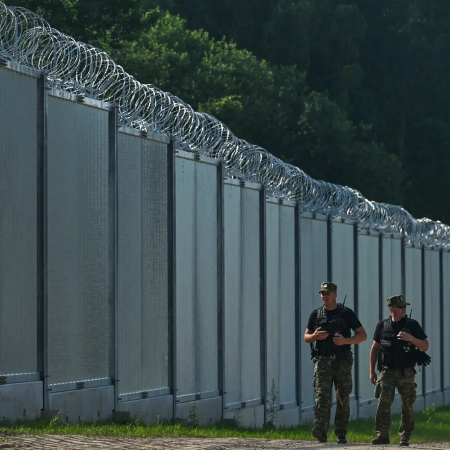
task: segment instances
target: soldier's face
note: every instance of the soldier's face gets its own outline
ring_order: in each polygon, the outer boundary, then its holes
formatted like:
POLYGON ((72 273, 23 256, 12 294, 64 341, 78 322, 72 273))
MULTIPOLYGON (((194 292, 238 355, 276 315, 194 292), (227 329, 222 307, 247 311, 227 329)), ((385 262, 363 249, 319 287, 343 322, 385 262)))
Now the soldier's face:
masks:
POLYGON ((391 312, 393 313, 396 318, 400 318, 405 317, 406 313, 406 306, 402 307, 395 306, 391 307, 390 308, 391 312))
POLYGON ((323 291, 319 294, 321 294, 321 298, 324 305, 332 303, 336 301, 337 297, 337 293, 335 292, 329 292, 323 291))

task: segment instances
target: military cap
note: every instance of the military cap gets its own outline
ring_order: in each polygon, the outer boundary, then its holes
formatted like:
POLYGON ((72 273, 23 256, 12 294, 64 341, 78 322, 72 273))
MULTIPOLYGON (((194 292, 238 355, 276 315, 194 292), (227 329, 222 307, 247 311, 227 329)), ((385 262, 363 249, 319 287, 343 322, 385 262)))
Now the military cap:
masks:
POLYGON ((403 295, 395 295, 397 296, 392 296, 387 299, 387 302, 389 307, 397 306, 404 307, 402 306, 410 305, 410 303, 406 302, 404 299, 403 295))
POLYGON ((321 288, 319 292, 319 293, 324 292, 337 292, 337 285, 331 282, 324 282, 321 284, 321 288))

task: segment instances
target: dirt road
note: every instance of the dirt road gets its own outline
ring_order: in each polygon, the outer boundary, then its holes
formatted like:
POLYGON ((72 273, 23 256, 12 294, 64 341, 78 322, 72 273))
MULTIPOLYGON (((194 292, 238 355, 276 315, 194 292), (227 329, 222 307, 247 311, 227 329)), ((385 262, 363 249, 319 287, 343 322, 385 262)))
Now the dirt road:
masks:
MULTIPOLYGON (((311 450, 332 449, 332 448, 356 450, 372 450, 384 448, 400 448, 394 444, 383 446, 375 446, 365 443, 350 443, 346 445, 339 445, 332 441, 326 444, 309 441, 257 439, 229 438, 219 438, 215 439, 207 438, 164 438, 150 439, 128 438, 87 437, 81 436, 21 435, 4 437, 0 443, 0 449, 18 449, 49 450, 57 449, 66 450, 79 450, 96 449, 121 450, 125 449, 140 450, 146 450, 150 449, 159 450, 177 449, 198 450, 286 450, 307 448, 311 450)), ((409 448, 425 450, 450 450, 450 443, 440 443, 436 444, 412 444, 409 448)))

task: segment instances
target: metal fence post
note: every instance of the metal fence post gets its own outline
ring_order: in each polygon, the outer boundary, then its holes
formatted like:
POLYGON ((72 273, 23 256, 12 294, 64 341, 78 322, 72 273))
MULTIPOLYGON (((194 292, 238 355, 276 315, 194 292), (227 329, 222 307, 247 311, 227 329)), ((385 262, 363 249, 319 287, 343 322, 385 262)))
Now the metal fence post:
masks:
POLYGON ((402 238, 401 241, 401 278, 402 276, 401 283, 401 292, 404 297, 406 297, 406 291, 405 293, 406 285, 406 269, 405 250, 406 242, 404 238, 402 238))
POLYGON ((297 404, 299 408, 299 424, 300 422, 302 408, 301 407, 302 400, 301 393, 301 375, 300 370, 302 350, 301 341, 301 308, 300 304, 301 298, 300 299, 301 285, 301 256, 300 258, 301 251, 300 244, 301 246, 300 231, 300 217, 301 211, 300 206, 300 202, 297 202, 295 207, 294 228, 295 264, 295 336, 296 344, 295 346, 296 350, 295 354, 296 360, 295 364, 296 380, 296 394, 297 404))
MULTIPOLYGON (((358 237, 358 223, 356 222, 353 227, 354 245, 354 312, 358 317, 359 301, 359 293, 358 291, 359 287, 358 276, 358 237)), ((357 414, 357 419, 359 416, 359 375, 358 364, 354 364, 355 372, 355 394, 357 414)), ((354 360, 358 362, 359 354, 359 350, 358 345, 354 346, 354 351, 355 355, 354 360)))
POLYGON ((267 290, 266 286, 267 278, 266 255, 266 190, 263 186, 260 191, 260 206, 259 210, 260 226, 260 325, 261 323, 260 329, 261 347, 260 351, 261 357, 261 397, 264 408, 264 424, 267 424, 267 409, 266 398, 268 389, 267 380, 267 311, 266 304, 267 296, 266 294, 267 290))
POLYGON ((222 397, 222 418, 224 417, 225 407, 225 401, 226 389, 224 384, 225 374, 225 357, 224 338, 225 332, 224 328, 225 324, 225 319, 224 315, 225 311, 224 302, 225 297, 224 268, 224 189, 225 167, 224 162, 219 162, 217 170, 217 228, 218 238, 217 242, 218 248, 218 299, 218 312, 217 310, 218 321, 218 385, 220 393, 222 397))
POLYGON ((117 176, 118 144, 118 106, 112 105, 109 112, 108 123, 109 131, 109 153, 108 170, 109 192, 108 204, 109 218, 108 229, 109 239, 109 301, 110 329, 111 335, 109 345, 110 376, 113 382, 114 388, 114 411, 118 411, 119 386, 118 347, 118 296, 117 283, 118 279, 117 275, 118 253, 118 183, 117 176))
POLYGON ((37 118, 38 122, 37 127, 38 132, 37 159, 37 277, 37 353, 38 371, 43 382, 43 411, 49 410, 48 371, 48 308, 47 285, 47 146, 47 142, 48 134, 47 130, 48 108, 47 83, 47 73, 42 71, 37 86, 38 91, 37 118))
POLYGON ((384 234, 380 233, 379 238, 379 291, 379 321, 383 320, 382 319, 383 303, 383 289, 384 285, 383 280, 383 252, 384 254, 383 246, 383 235, 384 234))
MULTIPOLYGON (((445 323, 444 316, 444 288, 443 275, 444 277, 443 268, 443 249, 441 248, 439 252, 439 310, 441 311, 440 318, 440 328, 441 334, 443 334, 444 328, 444 321, 445 323)), ((444 340, 441 341, 440 350, 441 370, 440 377, 441 391, 444 392, 444 387, 445 383, 444 376, 444 366, 443 361, 445 361, 444 340)))
POLYGON ((332 221, 330 216, 328 216, 327 221, 327 233, 326 237, 327 241, 327 279, 331 281, 333 281, 333 277, 332 256, 332 221))
MULTIPOLYGON (((425 319, 426 321, 425 313, 426 315, 425 306, 426 285, 425 262, 426 261, 425 254, 425 245, 421 245, 421 276, 422 280, 421 287, 422 287, 421 292, 421 300, 422 322, 421 326, 425 327, 425 319)), ((422 370, 422 388, 424 400, 426 396, 426 388, 425 379, 426 375, 425 370, 422 370)))
POLYGON ((169 312, 168 316, 169 324, 169 347, 170 351, 169 362, 169 378, 173 396, 173 419, 176 419, 177 375, 177 368, 176 359, 177 355, 176 328, 176 177, 175 172, 176 154, 174 142, 172 138, 167 148, 168 154, 167 160, 168 217, 168 296, 169 312))

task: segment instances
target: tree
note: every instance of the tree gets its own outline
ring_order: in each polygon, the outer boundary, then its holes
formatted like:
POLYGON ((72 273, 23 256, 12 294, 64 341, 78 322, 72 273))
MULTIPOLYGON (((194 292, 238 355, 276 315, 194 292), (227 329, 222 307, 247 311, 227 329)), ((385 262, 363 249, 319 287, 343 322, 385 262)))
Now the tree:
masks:
POLYGON ((148 25, 148 17, 145 13, 154 9, 159 9, 160 5, 167 8, 172 0, 44 0, 14 0, 14 6, 24 7, 42 16, 49 22, 51 26, 71 36, 75 39, 93 45, 112 45, 125 39, 132 39, 138 36, 148 25))
MULTIPOLYGON (((388 111, 383 103, 383 95, 406 96, 398 87, 400 82, 387 77, 387 69, 376 69, 385 83, 380 87, 370 70, 381 57, 375 50, 371 56, 360 55, 369 38, 373 40, 373 22, 377 20, 367 17, 370 6, 337 0, 225 0, 213 6, 206 0, 131 0, 127 2, 116 0, 61 0, 20 0, 25 7, 36 8, 56 27, 78 39, 97 46, 110 53, 114 60, 143 83, 149 83, 171 92, 196 109, 211 113, 221 120, 239 137, 262 147, 288 162, 297 165, 316 178, 358 188, 367 198, 394 203, 402 202, 406 177, 398 158, 406 168, 405 161, 390 143, 391 129, 395 126, 394 109, 388 111), (181 12, 189 21, 167 12, 165 8, 181 12), (193 26, 207 29, 188 29, 193 26)), ((380 47, 388 44, 382 40, 380 47)))

